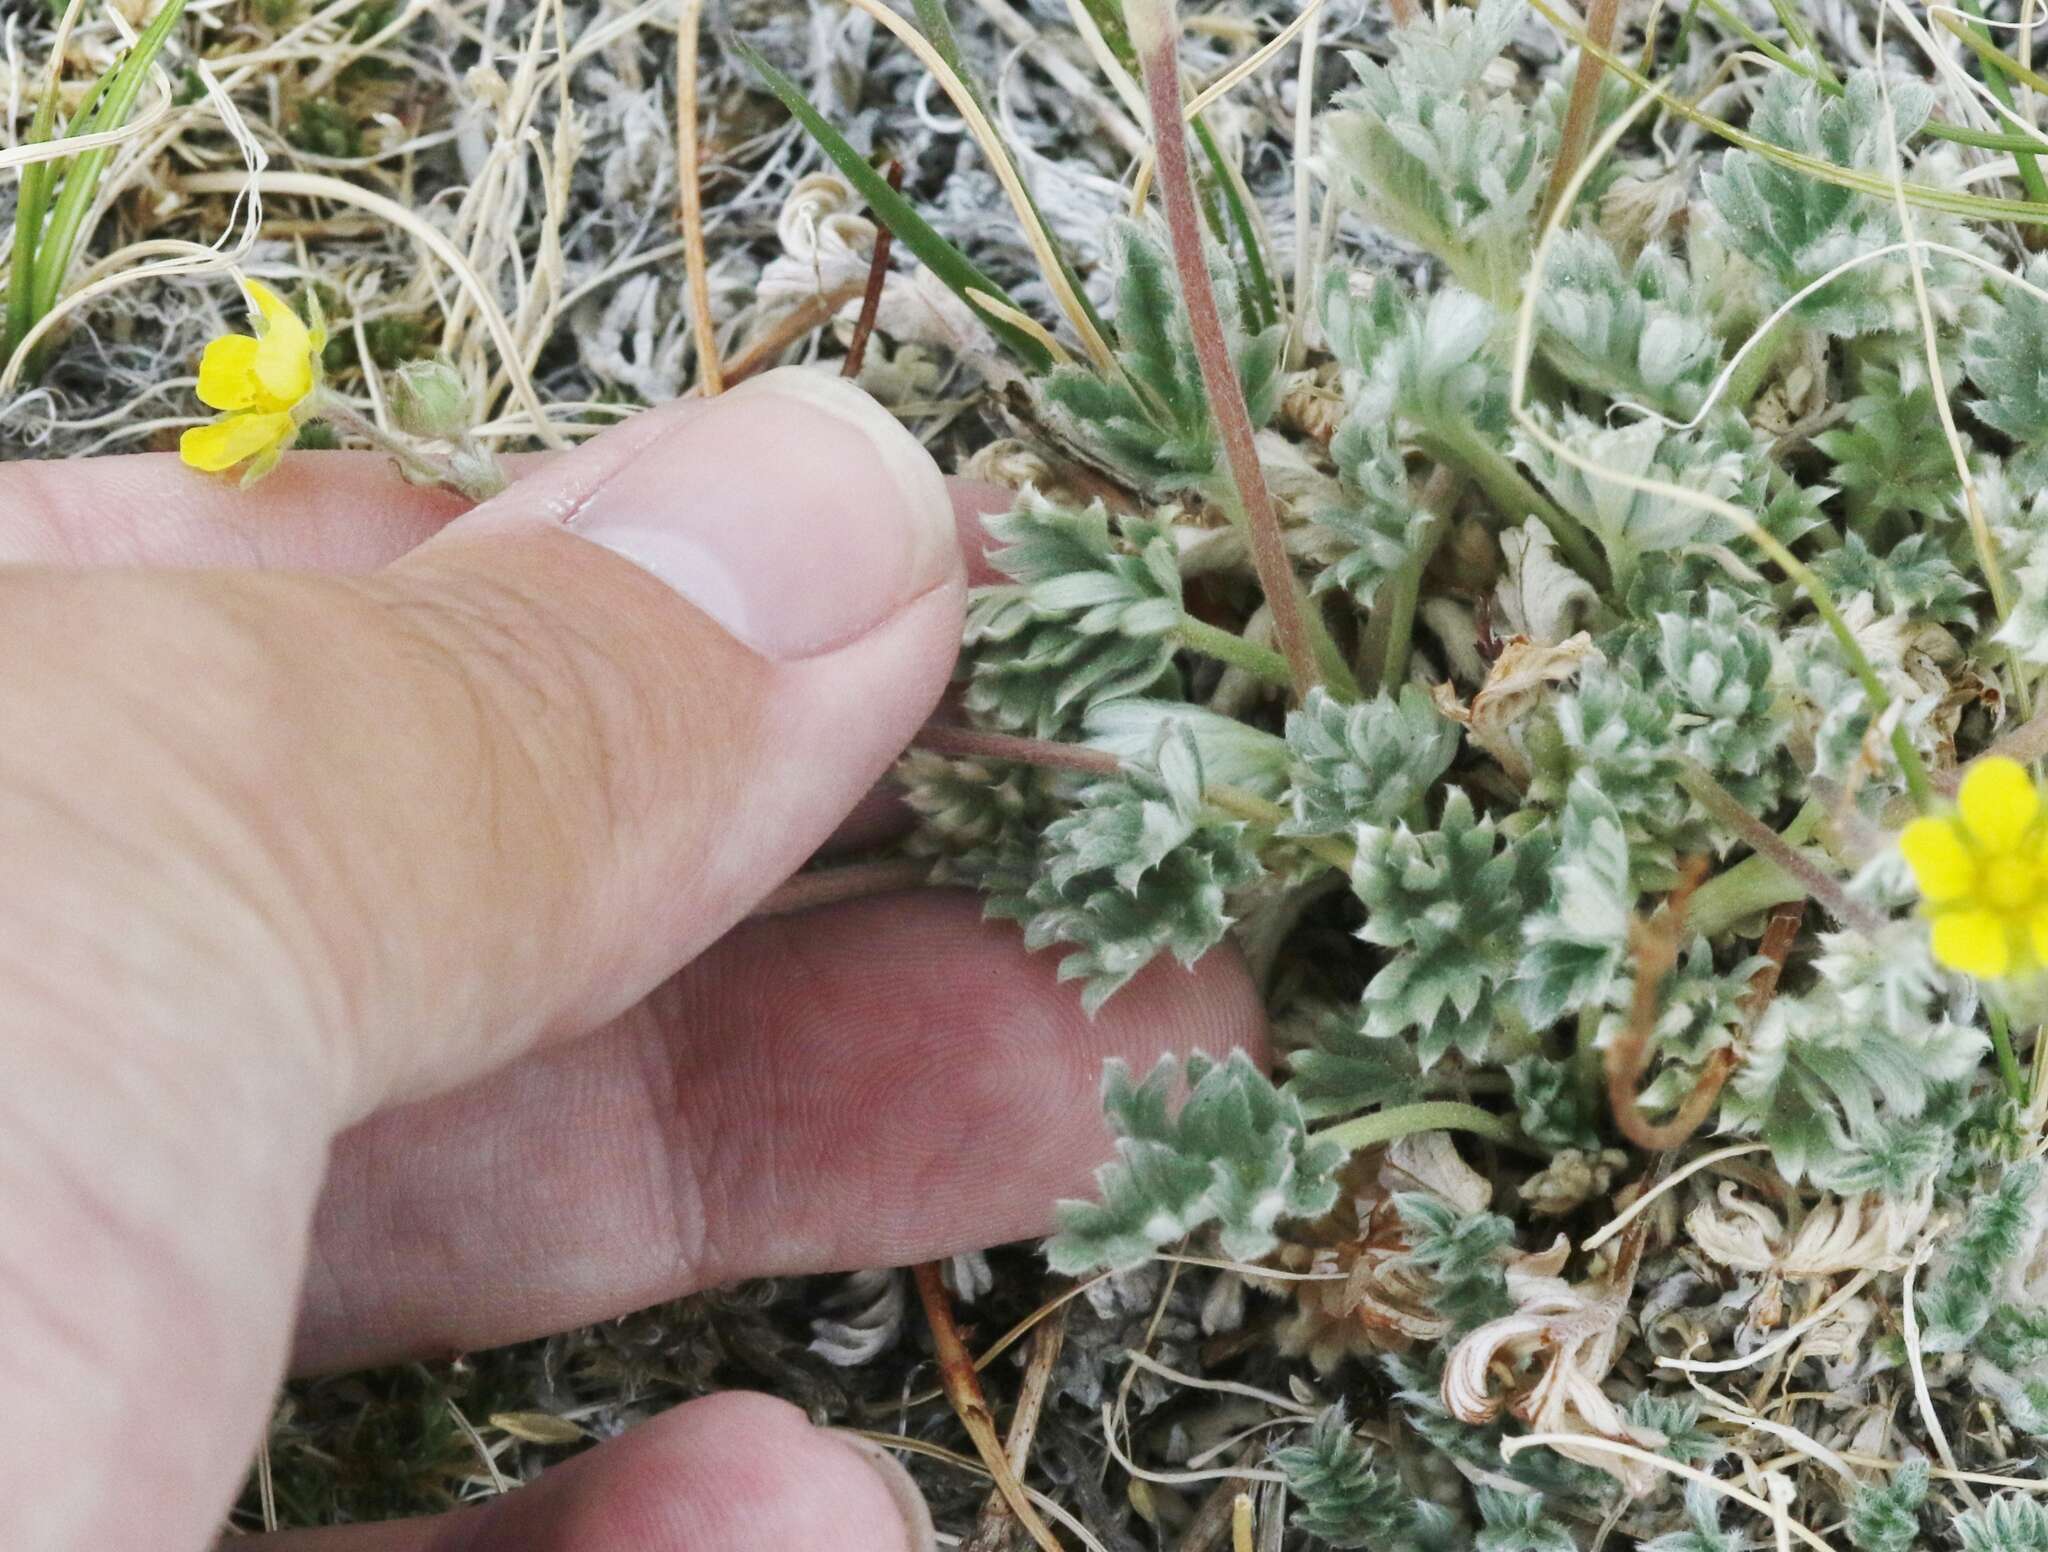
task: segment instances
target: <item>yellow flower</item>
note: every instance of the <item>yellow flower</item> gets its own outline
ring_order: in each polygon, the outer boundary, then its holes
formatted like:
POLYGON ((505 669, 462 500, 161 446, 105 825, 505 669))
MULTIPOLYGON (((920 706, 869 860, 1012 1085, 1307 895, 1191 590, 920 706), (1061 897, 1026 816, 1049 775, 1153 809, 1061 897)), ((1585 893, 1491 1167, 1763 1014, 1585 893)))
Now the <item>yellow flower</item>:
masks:
POLYGON ((1901 850, 1916 879, 1932 929, 1932 948, 1937 961, 1985 980, 2048 967, 2048 824, 2040 794, 2022 766, 2010 759, 1995 757, 1977 761, 1961 784, 1956 814, 1915 819, 1900 836, 1901 850))
POLYGON ((281 298, 260 282, 249 278, 244 284, 258 312, 257 335, 227 335, 210 341, 202 357, 196 394, 208 406, 224 412, 208 425, 187 429, 180 440, 180 456, 187 465, 208 472, 220 472, 249 459, 244 483, 265 475, 297 437, 301 415, 317 384, 326 335, 317 319, 310 329, 281 298))

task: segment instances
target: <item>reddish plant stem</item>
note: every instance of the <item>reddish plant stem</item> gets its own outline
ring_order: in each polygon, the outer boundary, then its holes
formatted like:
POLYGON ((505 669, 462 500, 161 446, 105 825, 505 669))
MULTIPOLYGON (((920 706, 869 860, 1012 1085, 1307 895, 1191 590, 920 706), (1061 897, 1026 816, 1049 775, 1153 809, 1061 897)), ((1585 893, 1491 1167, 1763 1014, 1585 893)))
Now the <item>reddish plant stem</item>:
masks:
POLYGON ((829 905, 923 887, 931 875, 930 862, 915 858, 902 858, 824 868, 799 873, 772 891, 749 913, 752 918, 789 914, 829 905))
POLYGON ((1875 932, 1884 925, 1883 916, 1851 897, 1840 882, 1826 873, 1747 810, 1701 764, 1688 758, 1682 760, 1680 783, 1713 816, 1764 857, 1768 858, 1840 921, 1863 932, 1875 932))
MULTIPOLYGON (((1635 1003, 1623 1058, 1634 1070, 1621 1073, 1611 1050, 1608 1067, 1610 1095, 1618 1125, 1631 1140, 1648 1149, 1674 1149, 1696 1133, 1741 1057, 1734 1044, 1713 1052, 1670 1120, 1658 1126, 1642 1116, 1636 1104, 1637 1083, 1648 1060, 1647 1035, 1637 1033, 1637 1019, 1647 1018, 1643 1031, 1654 1027, 1656 1012, 1653 984, 1649 989, 1650 1002, 1645 1009, 1646 979, 1660 981, 1673 965, 1683 926, 1683 899, 1676 893, 1667 941, 1669 953, 1653 952, 1648 961, 1639 958, 1635 1003)), ((1754 975, 1744 1004, 1745 1028, 1752 1029, 1772 999, 1800 928, 1806 904, 1803 900, 1779 905, 1771 915, 1759 952, 1767 962, 1754 975)))
POLYGON ((1800 900, 1781 904, 1774 909, 1769 920, 1758 952, 1766 962, 1754 975, 1743 1008, 1746 1024, 1752 1029, 1775 996, 1779 982, 1802 925, 1806 902, 1800 900))
POLYGON ((1006 761, 1100 776, 1116 776, 1123 772, 1123 764, 1116 756, 1105 751, 1047 740, 932 723, 925 725, 912 741, 915 747, 958 758, 1006 761))
POLYGON ((1694 1088, 1667 1122, 1654 1124, 1640 1111, 1637 1088, 1650 1059, 1652 1037, 1657 1023, 1663 982, 1674 967, 1684 935, 1689 898, 1706 873, 1704 863, 1694 858, 1669 898, 1665 910, 1649 922, 1634 922, 1629 938, 1636 962, 1633 994, 1627 1023, 1605 1053, 1605 1068, 1610 1104, 1618 1128, 1636 1145, 1652 1151, 1672 1150, 1690 1138, 1704 1120, 1734 1064, 1734 1053, 1726 1048, 1710 1058, 1694 1088))
MULTIPOLYGON (((877 221, 875 239, 862 304, 841 370, 842 378, 857 379, 863 366, 866 347, 875 327, 894 237, 888 227, 877 221)), ((892 190, 900 190, 903 178, 901 162, 891 159, 885 179, 892 190)))
MULTIPOLYGON (((1604 66, 1600 54, 1589 48, 1581 50, 1567 107, 1556 158, 1541 209, 1538 226, 1548 219, 1570 182, 1592 136, 1604 66)), ((1616 28, 1619 0, 1591 0, 1586 15, 1585 29, 1587 37, 1602 51, 1610 49, 1616 28)))
POLYGON ((939 1262, 923 1262, 913 1268, 914 1279, 931 1330, 942 1390, 975 1445, 1001 1496, 1018 1521, 1045 1552, 1063 1551, 1025 1494, 998 1435, 972 1355, 967 1350, 958 1329, 950 1296, 944 1285, 939 1262))
POLYGON ((1133 0, 1128 9, 1133 38, 1137 45, 1154 129, 1157 183, 1165 209, 1170 240, 1206 393, 1241 506, 1253 559, 1299 699, 1321 681, 1302 596, 1284 543, 1279 516, 1265 482, 1256 447, 1255 434, 1210 279, 1183 115, 1183 100, 1177 50, 1178 25, 1172 0, 1133 0))

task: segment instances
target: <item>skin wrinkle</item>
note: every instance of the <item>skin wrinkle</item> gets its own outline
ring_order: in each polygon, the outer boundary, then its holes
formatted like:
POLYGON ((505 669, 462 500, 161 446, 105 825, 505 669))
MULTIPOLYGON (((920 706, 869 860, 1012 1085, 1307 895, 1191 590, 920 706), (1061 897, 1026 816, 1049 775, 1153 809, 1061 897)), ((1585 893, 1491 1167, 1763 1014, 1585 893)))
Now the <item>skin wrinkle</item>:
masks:
MULTIPOLYGON (((504 604, 484 593, 460 618, 488 661, 507 670, 506 683, 525 698, 493 705, 486 693, 479 725, 502 731, 523 756, 540 813, 575 817, 557 827, 572 869, 603 881, 611 868, 626 869, 640 860, 629 848, 644 844, 644 837, 686 821, 691 829, 677 842, 679 855, 690 860, 718 843, 709 832, 738 780, 737 757, 759 746, 760 715, 751 702, 736 708, 729 697, 710 697, 701 676, 676 673, 662 687, 664 704, 657 708, 640 682, 645 670, 622 664, 596 640, 570 626, 558 602, 507 589, 504 604), (621 760, 620 752, 679 744, 686 730, 708 756, 662 766, 651 783, 645 761, 621 760), (517 633, 508 623, 523 613, 550 622, 562 635, 517 633), (547 728, 548 745, 535 743, 531 729, 547 728), (559 726, 565 712, 580 719, 569 731, 559 726), (558 773, 581 762, 569 781, 558 773), (678 802, 677 785, 687 782, 690 788, 678 802)), ((675 603, 665 589, 646 598, 650 612, 669 612, 675 603)), ((500 855, 514 852, 502 822, 494 838, 500 855)), ((647 590, 659 587, 636 571, 631 574, 647 590)), ((606 556, 604 570, 625 564, 606 556)), ((598 899, 591 909, 603 910, 612 903, 598 899)))
MULTIPOLYGON (((46 1173, 39 1175, 35 1189, 45 1198, 62 1192, 67 1206, 49 1214, 74 1218, 98 1230, 112 1261, 131 1263, 140 1269, 133 1286, 148 1290, 151 1301, 169 1308, 211 1313, 221 1309, 221 1282, 180 1233, 135 1217, 98 1190, 88 1174, 66 1158, 63 1150, 45 1146, 46 1173)), ((79 1302, 52 1291, 48 1297, 37 1296, 35 1269, 19 1270, 9 1279, 9 1264, 0 1260, 0 1306, 10 1310, 6 1340, 17 1345, 21 1332, 14 1319, 25 1303, 30 1317, 41 1317, 46 1330, 71 1334, 73 1351, 93 1367, 119 1377, 135 1354, 108 1347, 108 1327, 84 1327, 69 1318, 79 1302)), ((210 1319, 183 1321, 182 1342, 188 1345, 215 1323, 210 1319)), ((221 1331, 222 1345, 230 1345, 229 1333, 221 1331)))
MULTIPOLYGON (((9 1312, 1 1342, 25 1352, 40 1346, 35 1329, 24 1332, 20 1317, 41 1325, 40 1335, 57 1337, 57 1345, 89 1367, 108 1367, 109 1354, 94 1328, 78 1319, 78 1301, 46 1286, 48 1269, 7 1256, 5 1239, 0 1237, 0 1308, 9 1312)), ((64 1166, 60 1157, 53 1158, 45 1139, 29 1136, 28 1140, 38 1144, 53 1173, 49 1176, 35 1175, 33 1188, 47 1209, 50 1183, 73 1198, 94 1227, 118 1231, 125 1226, 123 1217, 96 1194, 79 1196, 77 1170, 64 1166)), ((10 1123, 11 1141, 29 1135, 10 1123)), ((20 1190, 28 1183, 17 1180, 7 1182, 7 1190, 20 1190)))
MULTIPOLYGON (((260 1334, 279 1308, 289 1308, 291 1263, 317 1184, 317 1156, 254 1181, 214 1180, 184 1147, 156 1157, 149 1179, 160 1186, 167 1173, 207 1184, 182 1193, 200 1205, 190 1217, 162 1215, 110 1193, 95 1169, 73 1158, 75 1150, 18 1126, 7 1131, 11 1144, 37 1140, 44 1150, 33 1171, 34 1217, 65 1225, 65 1261, 83 1287, 40 1295, 36 1268, 14 1276, 0 1265, 0 1348, 13 1347, 23 1363, 49 1353, 39 1338, 70 1332, 78 1369, 59 1388, 91 1408, 87 1398, 141 1382, 173 1395, 199 1390, 260 1392, 268 1383, 275 1337, 260 1334), (151 1336, 142 1308, 186 1310, 176 1344, 165 1345, 151 1336), (231 1216, 227 1234, 209 1233, 214 1203, 238 1198, 250 1206, 231 1216), (269 1200, 294 1172, 300 1178, 288 1201, 269 1200), (70 1317, 82 1309, 88 1325, 80 1329, 70 1317), (269 1251, 281 1254, 275 1269, 266 1264, 269 1251)), ((213 1419, 227 1449, 243 1448, 244 1422, 224 1414, 213 1419)), ((133 1440, 133 1470, 147 1476, 155 1449, 133 1440)), ((153 1425, 135 1416, 127 1426, 146 1435, 153 1425)))
POLYGON ((762 1260, 756 1225, 780 1220, 789 1203, 801 1204, 813 1185, 799 1170, 795 1193, 789 1187, 787 1161, 792 1149, 804 1154, 812 1143, 800 1120, 806 1088, 802 1073, 752 1054, 774 1048, 766 1033, 807 1029, 824 1022, 823 1039, 835 1039, 837 1019, 817 1020, 818 989, 833 987, 836 966, 824 961, 799 917, 756 923, 766 950, 743 965, 751 974, 735 977, 724 960, 697 984, 685 1017, 665 1033, 674 1058, 674 1093, 691 1095, 691 1110, 672 1109, 666 1125, 674 1174, 700 1202, 706 1237, 692 1278, 700 1287, 738 1275, 739 1265, 762 1260), (716 1012, 721 1010, 730 1024, 737 1009, 740 1026, 730 1044, 691 1033, 717 1027, 716 1012), (734 1130, 764 1112, 778 1118, 774 1128, 734 1130), (735 1257, 727 1246, 734 1234, 752 1255, 735 1257), (747 1052, 752 1058, 735 1069, 726 1052, 747 1052))
POLYGON ((655 739, 659 717, 636 686, 634 673, 546 596, 503 579, 472 578, 457 587, 438 587, 399 606, 406 612, 423 611, 429 637, 438 614, 458 618, 460 649, 482 649, 482 657, 525 702, 496 704, 494 724, 521 745, 534 790, 547 793, 546 812, 585 798, 596 801, 596 834, 615 837, 624 825, 637 831, 651 812, 647 801, 623 803, 619 787, 631 772, 613 756, 617 748, 643 748, 655 739), (559 718, 565 711, 577 715, 575 727, 551 735, 560 748, 542 748, 528 739, 528 730, 559 718), (567 781, 561 775, 564 752, 589 761, 589 770, 573 769, 567 781), (519 627, 534 620, 547 622, 538 638, 519 627), (464 607, 454 611, 447 606, 458 599, 464 607))
POLYGON ((666 991, 677 984, 674 978, 651 998, 643 1032, 634 1047, 634 1068, 641 1081, 633 1097, 644 1106, 648 1189, 651 1200, 650 1220, 662 1225, 653 1242, 665 1245, 666 1273, 678 1287, 698 1281, 698 1270, 714 1264, 711 1224, 715 1221, 699 1172, 683 1162, 688 1158, 684 1103, 678 1077, 677 1049, 689 1042, 665 1038, 666 1023, 658 1014, 666 991))
MULTIPOLYGON (((302 700, 290 687, 290 659, 267 649, 258 614, 243 619, 260 673, 278 686, 261 697, 248 737, 210 738, 205 730, 219 725, 209 713, 191 718, 188 729, 164 729, 155 746, 172 767, 186 772, 194 830, 206 837, 204 843, 169 834, 171 853, 196 865, 217 891, 258 931, 273 939, 286 973, 267 978, 274 987, 297 987, 304 1017, 265 1031, 265 1044, 296 1022, 303 1029, 328 1124, 335 1124, 356 1076, 355 1049, 343 1032, 361 1026, 360 982, 349 974, 338 927, 368 909, 351 889, 350 844, 337 829, 301 823, 295 808, 305 784, 298 773, 319 763, 322 755, 288 734, 282 750, 272 743, 277 734, 261 725, 273 721, 292 727, 291 707, 302 700), (196 817, 203 809, 215 823, 207 826, 196 817)), ((244 978, 264 959, 251 955, 230 961, 244 978)))
MULTIPOLYGON (((469 852, 502 868, 520 857, 538 875, 575 877, 581 872, 567 823, 538 795, 546 785, 540 756, 501 701, 502 688, 467 666, 464 653, 481 648, 496 675, 500 629, 486 623, 489 611, 395 589, 379 610, 391 635, 390 645, 408 679, 427 688, 406 700, 432 706, 442 801, 454 810, 451 829, 483 838, 469 852)), ((431 881, 420 875, 410 846, 385 847, 365 859, 365 899, 425 900, 431 881)), ((436 985, 434 923, 427 923, 427 937, 405 945, 413 964, 386 977, 402 1005, 436 985)), ((373 1089, 401 1098, 411 1081, 386 1053, 373 1089)), ((396 949, 372 917, 362 922, 364 943, 396 949)), ((467 975, 439 979, 443 991, 470 983, 467 975)), ((543 696, 529 695, 545 709, 543 696)))

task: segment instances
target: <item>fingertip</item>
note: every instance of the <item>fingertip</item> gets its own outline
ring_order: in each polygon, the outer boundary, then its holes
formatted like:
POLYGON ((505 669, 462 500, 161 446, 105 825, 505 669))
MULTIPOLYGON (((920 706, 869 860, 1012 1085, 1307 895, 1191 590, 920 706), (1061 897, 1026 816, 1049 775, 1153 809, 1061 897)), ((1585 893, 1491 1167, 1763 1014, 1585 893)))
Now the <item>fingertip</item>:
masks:
POLYGON ((928 593, 960 578, 962 565, 953 506, 943 477, 924 446, 880 404, 848 382, 811 368, 781 368, 755 378, 712 401, 667 406, 593 440, 507 490, 450 527, 440 547, 537 527, 570 534, 632 562, 741 643, 773 662, 797 662, 829 653, 878 631, 928 593))
POLYGON ((700 1398, 661 1415, 619 1440, 603 1494, 610 1519, 589 1548, 629 1547, 659 1552, 720 1548, 722 1552, 932 1552, 931 1518, 909 1477, 888 1457, 839 1433, 814 1427, 800 1408, 754 1392, 731 1391, 700 1398))
POLYGON ((934 1552, 937 1544, 929 1513, 908 1474, 879 1448, 854 1436, 813 1426, 797 1407, 755 1392, 723 1392, 684 1403, 544 1473, 529 1485, 479 1507, 402 1523, 284 1533, 253 1542, 269 1552, 619 1552, 934 1552))

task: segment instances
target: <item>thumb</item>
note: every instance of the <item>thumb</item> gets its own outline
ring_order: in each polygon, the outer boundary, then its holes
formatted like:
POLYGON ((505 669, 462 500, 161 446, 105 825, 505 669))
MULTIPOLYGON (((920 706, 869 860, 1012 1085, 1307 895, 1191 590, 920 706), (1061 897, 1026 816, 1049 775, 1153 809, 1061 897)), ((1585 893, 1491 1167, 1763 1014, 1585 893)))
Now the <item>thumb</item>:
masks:
MULTIPOLYGON (((550 1035, 584 1031, 625 1008, 719 935, 805 859, 904 746, 942 693, 958 641, 963 574, 944 480, 918 443, 867 396, 829 376, 783 370, 713 401, 656 409, 522 480, 380 574, 358 579, 246 573, 83 577, 45 586, 71 598, 71 617, 45 621, 53 640, 93 642, 88 666, 118 679, 119 704, 149 707, 151 764, 95 739, 49 738, 40 778, 60 792, 124 769, 127 842, 145 852, 199 833, 210 889, 180 895, 175 916, 213 913, 232 925, 217 973, 246 988, 253 937, 287 953, 302 1019, 335 1077, 336 1121, 474 1076, 550 1035)), ((108 890, 148 928, 152 884, 108 890)))

